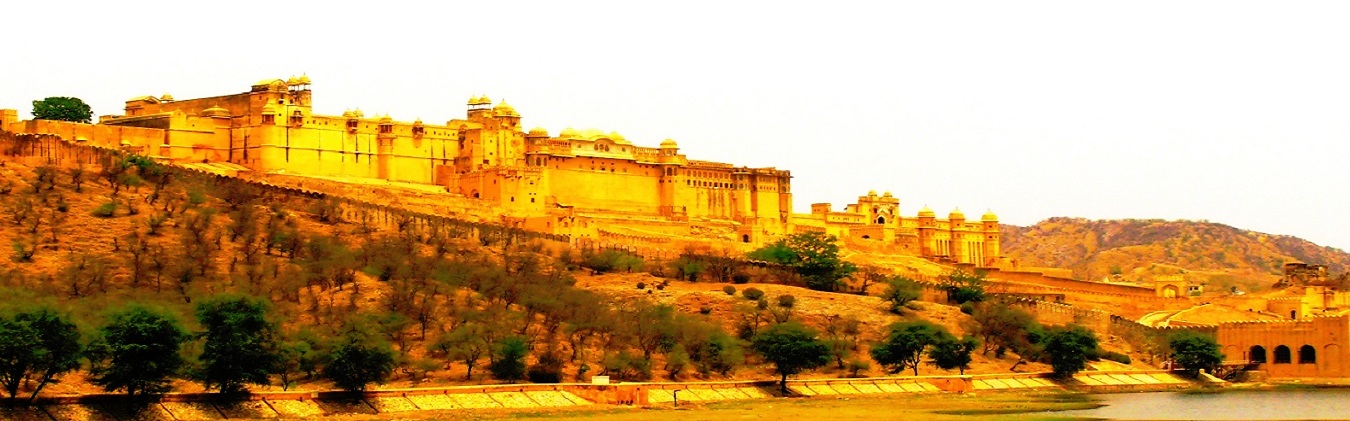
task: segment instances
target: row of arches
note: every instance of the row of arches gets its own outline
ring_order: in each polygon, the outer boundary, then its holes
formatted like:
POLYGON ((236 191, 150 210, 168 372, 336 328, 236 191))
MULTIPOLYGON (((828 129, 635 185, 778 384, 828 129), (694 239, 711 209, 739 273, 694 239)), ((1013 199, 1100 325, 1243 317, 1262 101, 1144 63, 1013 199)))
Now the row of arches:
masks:
MULTIPOLYGON (((1304 345, 1299 348, 1298 355, 1298 364, 1316 364, 1316 349, 1310 345, 1304 345)), ((1273 364, 1292 364, 1292 359, 1291 350, 1288 346, 1280 345, 1274 349, 1273 364)), ((1265 348, 1259 345, 1255 345, 1250 348, 1248 355, 1250 363, 1267 363, 1267 352, 1265 348)))

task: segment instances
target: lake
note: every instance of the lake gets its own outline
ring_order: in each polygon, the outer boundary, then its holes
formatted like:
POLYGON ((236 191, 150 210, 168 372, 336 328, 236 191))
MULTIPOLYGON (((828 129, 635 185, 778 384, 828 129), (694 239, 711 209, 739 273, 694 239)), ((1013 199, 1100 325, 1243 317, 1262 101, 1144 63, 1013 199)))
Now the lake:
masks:
POLYGON ((1232 390, 1208 393, 1151 392, 1091 395, 1107 406, 1095 409, 1041 413, 1047 415, 1085 417, 1128 420, 1146 419, 1153 420, 1296 420, 1319 419, 1350 419, 1350 389, 1282 389, 1278 390, 1232 390))

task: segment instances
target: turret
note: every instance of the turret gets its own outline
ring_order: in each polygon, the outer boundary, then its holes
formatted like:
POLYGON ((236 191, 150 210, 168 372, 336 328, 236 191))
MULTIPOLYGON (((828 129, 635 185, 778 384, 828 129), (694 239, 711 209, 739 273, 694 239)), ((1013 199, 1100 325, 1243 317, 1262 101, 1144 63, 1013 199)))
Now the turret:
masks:
POLYGON ((982 216, 981 220, 984 238, 984 262, 979 262, 984 266, 996 266, 1001 256, 1001 248, 1000 243, 1001 235, 998 218, 990 209, 982 216))
POLYGON ((919 211, 917 218, 918 221, 917 234, 919 238, 920 255, 924 257, 931 257, 935 255, 935 249, 934 238, 936 223, 936 216, 934 210, 926 206, 919 211))
POLYGON ((962 263, 973 263, 978 264, 982 262, 970 262, 965 249, 965 241, 962 234, 965 230, 965 216, 957 207, 950 212, 948 216, 950 231, 950 256, 954 261, 962 263))

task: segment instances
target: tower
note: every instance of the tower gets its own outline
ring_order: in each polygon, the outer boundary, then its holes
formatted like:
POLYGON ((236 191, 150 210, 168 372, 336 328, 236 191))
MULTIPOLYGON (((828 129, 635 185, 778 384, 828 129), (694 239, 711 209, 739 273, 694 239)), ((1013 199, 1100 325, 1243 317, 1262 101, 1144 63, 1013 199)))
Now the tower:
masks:
POLYGON ((932 257, 936 255, 935 238, 936 221, 935 212, 930 208, 926 206, 920 210, 917 217, 918 223, 917 231, 919 239, 920 256, 925 257, 932 257))
POLYGON ((984 240, 984 262, 975 262, 986 267, 992 267, 997 265, 1001 256, 1000 241, 1001 234, 997 215, 990 210, 982 216, 981 221, 984 240))
POLYGON ((948 217, 950 228, 950 257, 955 261, 961 263, 973 263, 978 265, 983 262, 971 261, 967 253, 964 236, 965 230, 965 216, 958 207, 950 212, 948 217))

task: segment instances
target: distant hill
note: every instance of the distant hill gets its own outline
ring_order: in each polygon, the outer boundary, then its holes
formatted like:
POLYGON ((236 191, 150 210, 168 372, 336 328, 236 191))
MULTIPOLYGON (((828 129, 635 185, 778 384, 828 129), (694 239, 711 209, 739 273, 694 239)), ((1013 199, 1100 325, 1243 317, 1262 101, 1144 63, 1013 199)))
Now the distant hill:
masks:
POLYGON ((1283 263, 1294 261, 1326 265, 1332 274, 1344 273, 1350 266, 1350 254, 1335 248, 1321 246, 1296 237, 1261 233, 1210 222, 1150 220, 1095 220, 1055 217, 1028 227, 1003 225, 1003 254, 1025 266, 1071 268, 1077 278, 1094 280, 1111 277, 1127 281, 1147 281, 1158 275, 1186 274, 1190 277, 1204 277, 1222 284, 1233 283, 1245 286, 1267 285, 1279 277, 1283 263))

